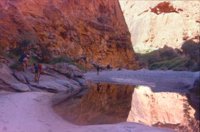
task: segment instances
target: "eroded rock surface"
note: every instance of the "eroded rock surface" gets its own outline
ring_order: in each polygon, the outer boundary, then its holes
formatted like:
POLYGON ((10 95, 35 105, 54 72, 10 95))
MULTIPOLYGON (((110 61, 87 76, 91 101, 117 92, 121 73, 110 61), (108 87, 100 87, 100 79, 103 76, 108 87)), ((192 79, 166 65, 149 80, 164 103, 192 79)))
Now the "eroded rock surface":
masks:
POLYGON ((26 85, 19 81, 12 75, 12 71, 8 68, 9 67, 3 64, 0 64, 0 83, 1 81, 0 90, 2 86, 2 88, 9 88, 19 91, 25 91, 23 92, 27 91, 30 91, 30 88, 26 85))
MULTIPOLYGON (((0 85, 0 89, 4 90, 9 91, 12 89, 18 91, 24 92, 25 91, 45 91, 57 93, 60 92, 65 92, 63 93, 69 92, 78 91, 85 87, 84 86, 85 83, 82 76, 83 73, 79 70, 79 72, 77 73, 78 68, 76 68, 72 67, 70 71, 65 71, 68 73, 67 75, 61 73, 56 71, 56 66, 43 65, 44 68, 40 78, 40 82, 35 82, 33 69, 30 67, 24 71, 11 70, 7 65, 1 64, 0 71, 0 80, 1 84, 0 85), (68 75, 69 74, 75 75, 77 74, 80 76, 76 77, 68 76, 68 75), (83 81, 79 81, 82 80, 83 80, 83 81)), ((70 65, 64 64, 59 64, 62 65, 58 68, 63 69, 67 68, 65 67, 70 67, 70 65)))
POLYGON ((198 44, 199 43, 200 29, 199 31, 200 21, 200 12, 199 14, 200 3, 198 0, 188 1, 172 1, 174 0, 166 1, 160 0, 154 1, 156 0, 149 1, 127 0, 119 0, 130 32, 131 34, 131 38, 132 42, 135 52, 140 53, 145 53, 153 51, 164 47, 165 45, 174 48, 180 49, 184 43, 188 41, 188 40, 192 40, 198 44))
MULTIPOLYGON (((105 66, 109 64, 113 67, 117 67, 136 68, 137 66, 131 44, 130 35, 118 2, 117 0, 111 0, 113 1, 105 0, 92 1, 84 0, 80 1, 62 0, 64 1, 56 0, 30 0, 32 1, 22 0, 13 1, 7 0, 0 0, 0 33, 1 31, 0 40, 0 47, 4 49, 11 50, 17 47, 19 47, 24 40, 27 40, 31 42, 30 48, 40 57, 44 60, 48 60, 55 56, 66 55, 70 58, 77 60, 84 56, 86 59, 86 66, 91 68, 91 61, 105 66)), ((80 61, 80 65, 85 63, 80 61)))

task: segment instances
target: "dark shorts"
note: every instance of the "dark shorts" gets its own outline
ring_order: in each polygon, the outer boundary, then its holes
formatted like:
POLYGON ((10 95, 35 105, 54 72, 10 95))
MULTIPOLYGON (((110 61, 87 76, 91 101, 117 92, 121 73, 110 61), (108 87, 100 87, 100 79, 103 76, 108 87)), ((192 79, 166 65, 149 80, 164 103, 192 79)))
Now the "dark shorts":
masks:
POLYGON ((19 60, 19 62, 21 65, 24 61, 23 60, 19 60))
POLYGON ((37 70, 35 70, 35 73, 39 73, 39 71, 37 70))

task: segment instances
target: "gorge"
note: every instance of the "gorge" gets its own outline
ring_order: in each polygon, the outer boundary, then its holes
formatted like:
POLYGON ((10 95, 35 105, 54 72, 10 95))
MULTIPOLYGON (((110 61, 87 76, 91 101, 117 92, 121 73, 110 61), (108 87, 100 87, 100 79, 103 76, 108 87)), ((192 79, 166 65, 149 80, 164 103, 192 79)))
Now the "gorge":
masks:
POLYGON ((154 132, 183 131, 188 132, 199 131, 200 99, 200 57, 200 28, 200 15, 199 11, 200 5, 200 1, 148 0, 141 1, 135 0, 0 0, 0 132, 126 132, 130 131, 143 132, 154 132), (28 67, 23 71, 18 60, 23 51, 30 55, 28 67), (34 63, 42 64, 42 73, 39 82, 34 81, 35 75, 33 65, 34 63), (99 74, 95 71, 99 69, 99 74))

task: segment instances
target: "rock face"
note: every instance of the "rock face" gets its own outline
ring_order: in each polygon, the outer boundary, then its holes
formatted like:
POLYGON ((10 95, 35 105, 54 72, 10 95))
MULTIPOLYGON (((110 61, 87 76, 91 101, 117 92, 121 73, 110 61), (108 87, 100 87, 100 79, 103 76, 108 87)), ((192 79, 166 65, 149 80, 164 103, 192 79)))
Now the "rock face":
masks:
POLYGON ((199 43, 200 29, 199 30, 200 22, 200 12, 199 14, 200 3, 198 0, 190 1, 176 1, 170 0, 166 2, 161 0, 157 1, 149 1, 127 0, 120 0, 120 4, 124 13, 124 16, 130 32, 131 34, 131 38, 134 49, 136 53, 145 53, 162 48, 166 45, 173 48, 181 48, 183 44, 189 40, 199 43))
POLYGON ((2 89, 13 89, 19 91, 24 91, 22 92, 30 91, 29 87, 16 79, 12 74, 12 72, 6 65, 2 64, 0 64, 0 91, 2 87, 2 89))
POLYGON ((82 74, 74 65, 73 69, 72 66, 67 64, 58 64, 49 66, 47 65, 43 65, 43 72, 40 77, 40 81, 35 83, 34 78, 34 74, 30 67, 25 72, 12 70, 7 66, 3 64, 0 64, 0 91, 18 91, 22 92, 31 91, 39 91, 57 93, 69 93, 78 92, 82 89, 84 89, 84 86, 85 82, 82 77, 83 76, 82 74), (67 67, 71 67, 66 73, 57 71, 56 67, 58 67, 59 65, 60 70, 65 68, 67 67), (68 76, 70 75, 75 75, 73 76, 68 76))
POLYGON ((135 64, 134 53, 132 49, 129 33, 118 1, 116 0, 108 1, 110 0, 100 0, 96 1, 86 0, 79 1, 75 0, 30 0, 32 1, 22 0, 13 1, 5 0, 0 0, 0 33, 1 31, 0 40, 0 47, 9 50, 22 46, 24 42, 29 42, 29 47, 35 53, 43 59, 48 59, 55 56, 66 55, 74 59, 78 59, 84 56, 86 59, 87 67, 91 67, 91 61, 103 65, 107 65, 109 64, 113 67, 119 67, 134 68, 138 66, 135 64))
POLYGON ((128 117, 127 121, 144 123, 150 125, 163 126, 167 127, 166 126, 170 127, 170 126, 175 129, 191 131, 198 131, 199 128, 195 119, 194 115, 195 111, 191 106, 189 103, 188 99, 186 96, 186 94, 182 94, 170 92, 163 92, 153 93, 149 87, 142 86, 138 86, 134 91, 132 98, 132 103, 131 110, 128 117))

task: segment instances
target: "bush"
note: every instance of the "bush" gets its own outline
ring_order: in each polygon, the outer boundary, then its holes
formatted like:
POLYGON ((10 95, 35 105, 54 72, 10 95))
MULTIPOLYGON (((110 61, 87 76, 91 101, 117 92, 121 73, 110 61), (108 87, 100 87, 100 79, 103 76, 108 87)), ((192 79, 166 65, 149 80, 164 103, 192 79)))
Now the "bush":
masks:
POLYGON ((186 54, 187 55, 192 59, 196 61, 199 61, 200 57, 199 58, 200 52, 200 44, 193 41, 193 40, 189 40, 185 42, 182 46, 183 47, 181 47, 185 55, 186 54))
POLYGON ((33 56, 31 56, 29 60, 30 65, 31 64, 38 63, 41 61, 37 58, 39 57, 33 56))
POLYGON ((59 57, 58 57, 51 59, 49 63, 52 64, 60 63, 64 63, 75 64, 73 60, 70 58, 66 56, 61 56, 59 57))
POLYGON ((174 58, 170 60, 167 60, 156 62, 150 65, 149 68, 152 70, 159 69, 163 69, 178 70, 185 70, 186 68, 185 66, 188 61, 189 60, 184 58, 178 57, 174 58))
POLYGON ((175 50, 172 49, 172 48, 164 46, 167 48, 164 48, 161 50, 159 52, 161 60, 167 60, 172 59, 178 56, 178 55, 175 50))
POLYGON ((144 64, 148 66, 155 62, 161 61, 160 60, 159 52, 157 51, 153 51, 155 52, 151 52, 146 54, 137 54, 139 62, 143 65, 144 64))
POLYGON ((12 56, 12 55, 17 56, 21 55, 22 52, 28 49, 28 48, 31 44, 31 41, 29 40, 23 39, 25 40, 23 40, 18 44, 19 46, 13 49, 11 49, 9 54, 12 56))

